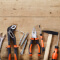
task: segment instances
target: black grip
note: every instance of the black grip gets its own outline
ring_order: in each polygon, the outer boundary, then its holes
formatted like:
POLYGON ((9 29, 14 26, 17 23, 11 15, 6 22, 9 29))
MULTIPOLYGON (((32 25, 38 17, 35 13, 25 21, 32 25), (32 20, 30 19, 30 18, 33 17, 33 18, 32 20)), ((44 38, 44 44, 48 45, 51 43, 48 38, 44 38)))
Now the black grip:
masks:
POLYGON ((29 55, 32 56, 32 48, 33 40, 31 40, 29 47, 29 55))
POLYGON ((7 48, 8 50, 8 60, 11 60, 11 48, 7 48))
POLYGON ((17 52, 17 48, 14 48, 14 59, 17 60, 18 60, 17 52))

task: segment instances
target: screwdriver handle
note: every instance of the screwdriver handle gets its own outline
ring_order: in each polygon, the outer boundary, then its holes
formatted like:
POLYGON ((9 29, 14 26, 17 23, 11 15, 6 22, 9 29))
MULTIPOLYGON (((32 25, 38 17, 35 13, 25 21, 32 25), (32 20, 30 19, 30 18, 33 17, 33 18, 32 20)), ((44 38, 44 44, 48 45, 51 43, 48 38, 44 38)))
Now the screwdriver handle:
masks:
POLYGON ((43 43, 43 38, 42 34, 40 34, 41 42, 42 51, 45 51, 44 42, 43 43))
POLYGON ((58 56, 58 46, 55 46, 54 52, 53 52, 52 56, 52 60, 57 60, 58 56))

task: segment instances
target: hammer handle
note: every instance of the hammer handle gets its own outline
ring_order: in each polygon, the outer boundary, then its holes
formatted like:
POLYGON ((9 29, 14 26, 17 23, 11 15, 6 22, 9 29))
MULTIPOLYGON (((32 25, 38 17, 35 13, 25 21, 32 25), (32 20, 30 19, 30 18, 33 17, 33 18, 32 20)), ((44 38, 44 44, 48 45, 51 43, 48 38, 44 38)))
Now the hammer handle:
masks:
POLYGON ((52 39, 52 34, 49 34, 46 47, 44 56, 44 60, 48 60, 49 52, 52 39))

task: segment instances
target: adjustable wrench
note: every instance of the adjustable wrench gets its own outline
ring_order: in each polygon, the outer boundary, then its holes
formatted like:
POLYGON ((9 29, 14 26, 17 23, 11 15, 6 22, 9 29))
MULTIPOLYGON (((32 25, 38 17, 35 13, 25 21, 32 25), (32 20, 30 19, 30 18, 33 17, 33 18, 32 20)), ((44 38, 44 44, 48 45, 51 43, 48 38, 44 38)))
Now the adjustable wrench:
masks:
POLYGON ((5 40, 6 35, 2 36, 2 33, 0 33, 0 60, 1 60, 1 49, 4 38, 5 40))

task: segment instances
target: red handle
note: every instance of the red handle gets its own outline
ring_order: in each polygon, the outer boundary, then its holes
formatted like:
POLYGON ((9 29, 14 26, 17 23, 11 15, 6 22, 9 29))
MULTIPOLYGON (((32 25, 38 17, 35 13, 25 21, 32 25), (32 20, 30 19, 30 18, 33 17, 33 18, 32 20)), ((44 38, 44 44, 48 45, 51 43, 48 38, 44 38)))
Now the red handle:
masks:
POLYGON ((52 55, 52 60, 57 60, 58 56, 58 48, 55 47, 54 51, 52 55))
POLYGON ((41 42, 42 51, 45 51, 44 42, 43 43, 43 38, 42 34, 40 34, 41 42))

